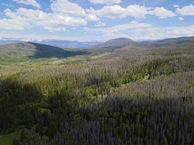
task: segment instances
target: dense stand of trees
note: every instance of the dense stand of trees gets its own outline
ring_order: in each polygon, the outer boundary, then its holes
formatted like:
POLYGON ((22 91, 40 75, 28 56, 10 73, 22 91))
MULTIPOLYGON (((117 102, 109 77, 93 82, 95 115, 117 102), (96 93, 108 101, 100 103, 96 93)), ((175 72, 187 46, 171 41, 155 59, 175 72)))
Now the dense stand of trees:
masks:
POLYGON ((148 50, 122 49, 114 52, 114 53, 87 61, 74 62, 66 64, 51 65, 43 64, 25 64, 8 67, 0 66, 0 132, 7 133, 22 129, 21 134, 19 138, 15 138, 13 144, 16 145, 30 144, 35 145, 41 144, 60 145, 66 144, 71 145, 78 145, 82 144, 95 145, 99 144, 106 145, 112 145, 116 144, 123 145, 129 144, 130 145, 187 145, 194 144, 194 69, 194 50, 189 47, 184 49, 175 48, 148 50), (28 132, 29 129, 36 134, 28 133, 28 132))

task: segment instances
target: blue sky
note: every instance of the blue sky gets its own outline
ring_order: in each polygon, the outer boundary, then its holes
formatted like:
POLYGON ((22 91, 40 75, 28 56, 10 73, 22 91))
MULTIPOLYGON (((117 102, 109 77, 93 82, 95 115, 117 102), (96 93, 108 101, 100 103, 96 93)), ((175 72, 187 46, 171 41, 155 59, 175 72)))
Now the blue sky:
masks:
POLYGON ((78 40, 79 41, 91 41, 95 40, 99 41, 103 41, 114 38, 121 37, 127 37, 136 40, 155 40, 174 37, 190 36, 194 36, 194 0, 0 0, 0 39, 7 38, 20 38, 26 40, 36 39, 40 40, 45 39, 78 40))

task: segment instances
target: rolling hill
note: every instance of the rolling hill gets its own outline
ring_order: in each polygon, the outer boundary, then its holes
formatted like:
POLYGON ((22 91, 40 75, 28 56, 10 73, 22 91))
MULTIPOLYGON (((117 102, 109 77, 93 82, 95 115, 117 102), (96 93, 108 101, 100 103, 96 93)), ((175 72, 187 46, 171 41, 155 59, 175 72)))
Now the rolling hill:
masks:
POLYGON ((69 57, 77 55, 81 55, 87 52, 83 51, 79 51, 68 49, 69 50, 60 48, 48 45, 35 43, 30 42, 26 42, 24 43, 17 43, 4 45, 0 45, 0 55, 5 55, 9 56, 14 55, 12 56, 28 55, 29 57, 36 58, 43 58, 41 57, 49 58, 54 57, 58 58, 65 57, 69 57))
POLYGON ((32 61, 30 62, 36 61, 36 59, 41 61, 41 59, 46 59, 49 61, 50 58, 58 58, 62 59, 75 56, 84 55, 88 54, 89 52, 85 50, 67 49, 63 49, 61 48, 48 45, 35 43, 29 42, 23 42, 21 43, 17 43, 2 45, 0 45, 0 64, 15 63, 19 62, 32 61))
POLYGON ((135 42, 132 40, 128 38, 115 38, 117 39, 112 39, 105 42, 97 45, 95 46, 94 47, 94 48, 99 49, 108 49, 108 48, 112 49, 117 48, 121 48, 126 46, 130 44, 134 44, 135 42))
POLYGON ((170 38, 162 40, 155 41, 157 42, 155 43, 162 44, 181 44, 182 45, 186 43, 194 43, 194 36, 192 37, 184 37, 174 38, 170 38))
POLYGON ((189 45, 194 45, 194 37, 181 37, 177 38, 170 38, 161 40, 151 41, 152 42, 148 41, 138 43, 143 47, 148 48, 158 48, 173 47, 178 47, 183 46, 183 47, 188 45, 191 46, 189 45))

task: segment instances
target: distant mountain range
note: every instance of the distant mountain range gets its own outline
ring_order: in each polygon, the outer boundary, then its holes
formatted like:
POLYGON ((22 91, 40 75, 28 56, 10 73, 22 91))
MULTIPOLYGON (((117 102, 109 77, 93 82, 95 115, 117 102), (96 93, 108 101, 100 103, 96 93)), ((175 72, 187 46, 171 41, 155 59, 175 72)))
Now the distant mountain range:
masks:
POLYGON ((98 44, 100 44, 100 42, 94 41, 89 41, 81 42, 77 41, 61 40, 44 40, 40 41, 33 41, 37 43, 49 45, 63 48, 89 48, 94 46, 98 44))
MULTIPOLYGON (((28 43, 37 44, 35 45, 42 44, 40 46, 45 48, 49 46, 53 46, 53 48, 57 48, 55 47, 62 48, 91 48, 101 50, 107 51, 106 50, 112 51, 119 48, 129 47, 138 48, 154 48, 175 45, 182 45, 187 44, 194 43, 194 36, 192 37, 188 37, 172 38, 160 40, 152 41, 150 41, 136 42, 128 38, 120 38, 112 39, 102 43, 96 41, 90 42, 68 41, 70 40, 39 40, 41 41, 35 40, 30 40, 30 42, 28 43)), ((0 45, 10 44, 25 43, 27 43, 21 40, 11 39, 0 39, 0 45)))
POLYGON ((0 38, 0 45, 9 44, 13 43, 17 43, 22 42, 22 40, 16 39, 2 38, 0 38))
POLYGON ((28 42, 37 43, 42 44, 49 45, 62 48, 88 48, 92 47, 101 43, 102 42, 94 41, 89 41, 81 42, 77 41, 61 40, 24 40, 16 39, 12 39, 2 38, 4 39, 0 39, 0 45, 7 44, 15 43, 28 42))

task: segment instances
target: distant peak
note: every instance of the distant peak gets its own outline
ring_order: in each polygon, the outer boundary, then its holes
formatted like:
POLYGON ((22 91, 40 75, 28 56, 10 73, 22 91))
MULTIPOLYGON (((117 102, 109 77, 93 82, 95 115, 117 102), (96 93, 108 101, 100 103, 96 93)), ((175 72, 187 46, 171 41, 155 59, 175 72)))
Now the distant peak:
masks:
POLYGON ((120 41, 131 42, 135 42, 133 40, 125 37, 119 37, 121 38, 116 38, 108 40, 107 42, 110 41, 120 41))
POLYGON ((96 46, 95 48, 121 48, 131 44, 132 44, 136 43, 132 40, 128 38, 126 38, 120 37, 122 38, 117 38, 109 40, 103 43, 96 46))

